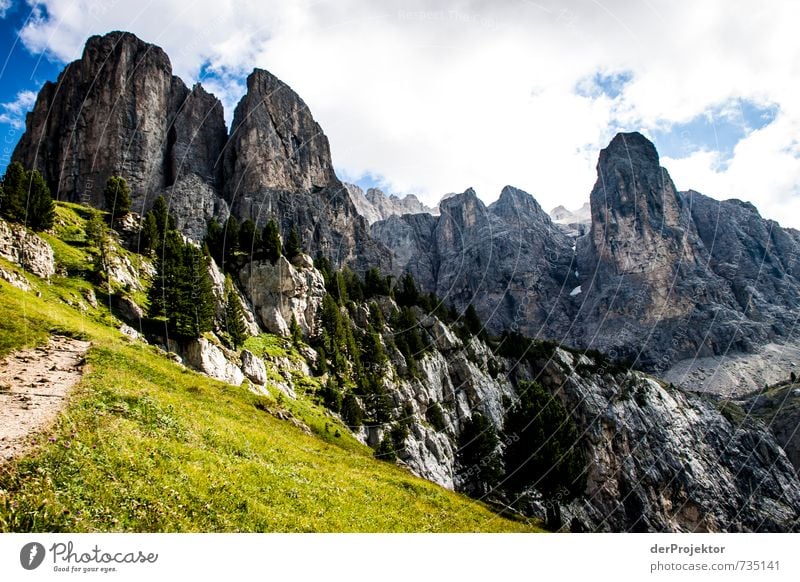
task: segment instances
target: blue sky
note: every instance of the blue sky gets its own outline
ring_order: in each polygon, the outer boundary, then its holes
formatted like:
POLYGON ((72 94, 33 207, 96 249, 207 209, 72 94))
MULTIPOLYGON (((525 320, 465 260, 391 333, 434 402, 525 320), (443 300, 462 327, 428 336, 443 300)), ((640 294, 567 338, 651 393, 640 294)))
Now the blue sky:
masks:
POLYGON ((619 131, 640 131, 654 141, 679 190, 692 188, 718 198, 739 198, 754 202, 765 215, 800 228, 800 45, 795 41, 800 3, 788 0, 755 5, 742 0, 652 0, 648 2, 557 0, 476 3, 448 0, 369 1, 361 0, 270 3, 239 0, 161 0, 157 3, 126 0, 108 4, 94 0, 14 0, 1 22, 0 55, 7 64, 0 75, 0 130, 6 142, 17 141, 22 109, 45 80, 54 80, 63 64, 77 57, 88 35, 124 29, 166 49, 176 73, 188 84, 198 81, 223 101, 229 123, 252 67, 267 68, 300 94, 328 136, 337 173, 344 179, 398 194, 415 193, 427 204, 435 204, 442 195, 473 187, 487 203, 495 199, 508 183, 532 193, 544 207, 580 208, 592 189, 598 152, 619 131), (33 5, 37 18, 27 20, 33 5), (23 42, 14 44, 20 29, 23 42))
POLYGON ((0 160, 0 172, 4 172, 14 146, 23 132, 24 116, 26 105, 32 105, 29 99, 25 99, 25 92, 37 92, 45 81, 55 80, 63 65, 39 54, 32 54, 19 40, 17 34, 31 14, 31 10, 27 5, 14 2, 7 10, 4 18, 0 20, 0 58, 3 62, 0 66, 0 104, 5 105, 0 107, 0 134, 3 138, 0 160))

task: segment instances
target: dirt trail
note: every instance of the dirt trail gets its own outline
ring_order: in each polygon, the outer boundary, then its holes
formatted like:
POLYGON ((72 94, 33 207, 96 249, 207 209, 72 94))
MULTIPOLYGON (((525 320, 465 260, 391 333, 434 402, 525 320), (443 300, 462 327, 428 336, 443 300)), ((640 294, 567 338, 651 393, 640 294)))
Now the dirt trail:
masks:
POLYGON ((84 357, 91 343, 62 336, 53 336, 47 346, 15 352, 0 360, 0 464, 18 455, 29 447, 30 436, 47 428, 53 421, 66 402, 69 390, 79 381, 83 372, 84 357))

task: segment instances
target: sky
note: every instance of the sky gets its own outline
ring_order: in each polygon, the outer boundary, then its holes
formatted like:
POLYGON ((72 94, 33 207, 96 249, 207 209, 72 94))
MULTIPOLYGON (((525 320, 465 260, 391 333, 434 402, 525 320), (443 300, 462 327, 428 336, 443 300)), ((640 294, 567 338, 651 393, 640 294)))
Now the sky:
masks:
POLYGON ((585 0, 425 1, 327 0, 280 2, 213 0, 0 0, 0 132, 4 137, 1 171, 42 82, 55 79, 64 64, 79 57, 87 36, 124 29, 166 49, 176 73, 189 84, 198 81, 223 101, 228 122, 244 89, 244 77, 256 66, 270 70, 300 94, 329 138, 337 175, 345 180, 399 194, 413 193, 433 205, 445 194, 473 187, 487 204, 496 198, 507 183, 533 194, 546 210, 561 205, 574 210, 586 202, 595 180, 598 153, 618 131, 640 131, 653 141, 679 190, 693 189, 719 199, 736 198, 753 202, 764 216, 800 229, 800 43, 795 42, 800 3, 794 1, 682 0, 585 0))

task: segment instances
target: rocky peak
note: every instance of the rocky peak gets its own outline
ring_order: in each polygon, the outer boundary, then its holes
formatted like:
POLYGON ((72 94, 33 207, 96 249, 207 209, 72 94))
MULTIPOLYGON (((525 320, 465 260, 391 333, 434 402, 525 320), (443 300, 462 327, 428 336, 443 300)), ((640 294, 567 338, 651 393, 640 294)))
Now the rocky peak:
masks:
MULTIPOLYGON (((193 176, 213 189, 219 182, 219 159, 226 137, 222 107, 218 100, 198 86, 190 91, 180 79, 173 76, 170 60, 163 50, 128 33, 116 31, 102 36, 93 36, 87 42, 81 59, 66 66, 55 83, 45 83, 26 122, 26 130, 16 147, 12 159, 40 171, 58 198, 104 207, 103 190, 106 180, 112 175, 124 176, 131 188, 133 210, 146 210, 154 198, 185 179, 193 176)), ((175 196, 191 194, 179 188, 175 196)), ((199 234, 190 228, 188 232, 193 236, 199 234)), ((192 206, 177 200, 179 206, 192 206)), ((212 203, 204 206, 214 208, 219 205, 212 203)))
POLYGON ((226 156, 227 173, 234 178, 227 183, 227 196, 233 199, 240 191, 247 193, 264 188, 288 191, 310 191, 332 186, 337 182, 332 166, 328 139, 314 120, 307 105, 290 87, 265 70, 256 69, 247 77, 247 92, 235 109, 230 141, 226 156))
POLYGON ((500 196, 497 201, 490 205, 489 209, 493 214, 511 219, 533 218, 541 220, 547 224, 551 222, 549 217, 542 209, 534 197, 522 190, 509 186, 505 186, 502 190, 500 196))
POLYGON ((675 259, 694 262, 694 254, 683 238, 684 228, 690 223, 688 213, 682 213, 676 189, 666 170, 660 166, 658 154, 653 144, 638 132, 617 134, 606 148, 601 150, 597 167, 597 180, 590 196, 592 224, 590 233, 595 257, 601 265, 611 268, 613 272, 620 274, 669 269, 676 264, 675 259))

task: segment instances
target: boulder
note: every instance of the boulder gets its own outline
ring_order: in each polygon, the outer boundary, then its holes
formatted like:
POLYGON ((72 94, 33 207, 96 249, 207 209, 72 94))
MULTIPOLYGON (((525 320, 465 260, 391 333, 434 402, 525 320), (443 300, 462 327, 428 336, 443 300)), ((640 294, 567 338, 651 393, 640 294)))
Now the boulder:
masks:
POLYGON ((242 350, 240 357, 241 357, 242 365, 241 369, 245 377, 255 384, 261 386, 265 385, 267 381, 267 371, 263 360, 248 350, 242 350))
POLYGON ((205 338, 200 338, 189 341, 184 347, 183 352, 184 362, 189 366, 211 377, 236 386, 240 385, 244 379, 244 375, 238 366, 227 360, 224 351, 205 338))

